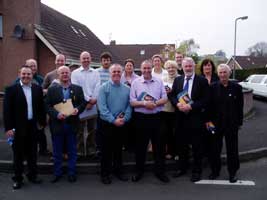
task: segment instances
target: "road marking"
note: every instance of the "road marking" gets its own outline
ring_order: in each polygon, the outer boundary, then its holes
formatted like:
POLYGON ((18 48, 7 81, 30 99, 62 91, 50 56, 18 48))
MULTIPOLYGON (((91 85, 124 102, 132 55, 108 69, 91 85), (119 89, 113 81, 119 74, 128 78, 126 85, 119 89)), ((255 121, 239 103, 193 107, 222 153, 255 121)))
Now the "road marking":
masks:
POLYGON ((238 185, 251 186, 255 186, 255 182, 254 181, 240 180, 239 180, 235 183, 231 183, 227 180, 201 180, 197 182, 194 183, 197 184, 207 184, 222 185, 238 185))

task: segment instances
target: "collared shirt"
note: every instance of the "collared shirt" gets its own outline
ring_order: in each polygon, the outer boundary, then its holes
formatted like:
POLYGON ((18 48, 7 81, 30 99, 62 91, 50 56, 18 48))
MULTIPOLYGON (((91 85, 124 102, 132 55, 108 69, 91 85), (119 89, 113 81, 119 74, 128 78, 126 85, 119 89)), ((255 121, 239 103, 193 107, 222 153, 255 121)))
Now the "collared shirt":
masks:
POLYGON ((110 80, 110 76, 109 69, 106 69, 102 67, 99 68, 95 70, 98 71, 98 72, 100 76, 101 81, 101 85, 106 82, 110 80))
POLYGON ((71 88, 67 87, 68 88, 62 87, 62 89, 64 100, 66 100, 70 98, 70 89, 71 88))
POLYGON ((21 81, 20 79, 20 84, 23 90, 24 94, 26 98, 27 106, 27 116, 28 120, 31 120, 33 117, 32 99, 32 95, 31 84, 29 85, 24 85, 21 81))
POLYGON ((84 95, 86 101, 88 101, 92 98, 97 98, 100 85, 100 76, 98 72, 92 68, 86 69, 82 66, 81 67, 73 71, 71 75, 71 82, 82 87, 84 95))
MULTIPOLYGON (((189 83, 188 90, 188 94, 191 99, 191 94, 192 90, 193 82, 195 75, 194 73, 190 78, 189 83)), ((184 75, 184 79, 183 88, 186 84, 187 80, 186 81, 187 77, 185 76, 184 75)))
MULTIPOLYGON (((167 99, 167 96, 163 82, 163 81, 153 76, 151 80, 145 80, 143 76, 139 77, 140 78, 135 79, 131 86, 130 95, 130 102, 134 101, 138 101, 138 97, 140 96, 142 92, 145 92, 153 97, 157 100, 161 99, 162 98, 167 99)), ((135 112, 138 112, 146 114, 151 114, 160 112, 162 110, 163 106, 157 106, 155 109, 151 110, 149 110, 144 107, 138 107, 134 108, 135 112)))

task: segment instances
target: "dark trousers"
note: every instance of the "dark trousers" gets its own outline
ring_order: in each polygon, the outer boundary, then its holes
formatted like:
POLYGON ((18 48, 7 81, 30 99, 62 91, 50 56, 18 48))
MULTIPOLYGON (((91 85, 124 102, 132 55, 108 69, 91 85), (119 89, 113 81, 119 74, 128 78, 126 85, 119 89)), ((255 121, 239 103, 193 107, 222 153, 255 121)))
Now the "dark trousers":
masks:
POLYGON ((102 152, 101 161, 101 176, 104 177, 108 176, 113 172, 118 174, 122 172, 122 144, 123 138, 124 126, 120 127, 116 127, 116 126, 112 124, 100 119, 99 121, 99 125, 101 136, 102 141, 101 146, 101 154, 102 152))
POLYGON ((76 135, 73 131, 70 125, 65 124, 63 129, 61 132, 52 134, 53 155, 54 159, 54 175, 57 176, 61 176, 62 174, 62 162, 63 158, 62 158, 64 143, 65 138, 66 140, 67 147, 68 161, 68 175, 75 175, 76 173, 77 150, 76 143, 77 143, 76 139, 76 135))
POLYGON ((13 160, 14 172, 15 174, 13 178, 14 181, 20 181, 24 180, 22 175, 24 171, 24 167, 23 162, 25 159, 27 162, 28 170, 27 174, 28 178, 32 178, 32 179, 36 178, 37 174, 37 131, 35 123, 30 120, 25 124, 25 128, 24 133, 26 133, 26 135, 21 136, 19 131, 17 130, 14 142, 12 146, 13 152, 13 160))
POLYGON ((178 165, 179 165, 179 169, 182 170, 186 171, 188 167, 189 157, 189 153, 190 149, 189 146, 191 143, 192 147, 193 165, 192 172, 195 173, 201 173, 202 171, 203 141, 203 128, 193 128, 188 125, 180 124, 181 125, 180 127, 176 127, 176 135, 175 133, 176 141, 176 145, 179 158, 178 165))
POLYGON ((230 130, 231 129, 225 129, 217 132, 213 135, 210 135, 209 140, 209 159, 212 172, 216 173, 220 173, 221 167, 221 154, 223 142, 223 137, 225 137, 226 150, 227 156, 227 165, 229 174, 235 174, 239 168, 240 166, 238 150, 238 128, 230 130))
POLYGON ((160 126, 161 131, 161 135, 164 136, 165 146, 166 152, 165 150, 166 154, 169 154, 173 156, 176 154, 175 149, 175 139, 174 135, 175 127, 175 113, 173 112, 161 112, 161 128, 160 126))
POLYGON ((152 143, 153 152, 153 156, 155 161, 155 173, 160 174, 165 172, 164 143, 163 136, 161 135, 160 128, 160 113, 154 114, 150 114, 134 113, 133 118, 134 116, 134 121, 136 129, 136 165, 137 173, 143 173, 144 171, 145 164, 147 151, 147 147, 149 142, 150 139, 152 143))
POLYGON ((135 127, 132 119, 130 119, 130 120, 125 126, 125 127, 123 135, 123 145, 127 151, 132 153, 133 151, 134 153, 135 145, 135 127))
POLYGON ((38 138, 39 152, 41 153, 45 153, 47 150, 47 141, 45 133, 45 129, 43 128, 37 131, 38 133, 37 132, 38 138))

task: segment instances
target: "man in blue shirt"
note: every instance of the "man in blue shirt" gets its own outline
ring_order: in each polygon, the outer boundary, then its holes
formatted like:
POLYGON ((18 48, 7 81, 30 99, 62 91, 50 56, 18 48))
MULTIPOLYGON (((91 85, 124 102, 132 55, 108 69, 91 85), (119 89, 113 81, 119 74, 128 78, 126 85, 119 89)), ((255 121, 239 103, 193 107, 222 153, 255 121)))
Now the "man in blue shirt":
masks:
POLYGON ((101 157, 101 181, 105 184, 110 184, 112 181, 110 176, 112 172, 112 168, 114 174, 119 180, 124 181, 128 180, 122 173, 122 149, 124 128, 126 123, 128 122, 131 116, 131 107, 129 101, 130 88, 125 85, 120 83, 120 80, 122 72, 122 67, 118 64, 113 64, 110 68, 110 74, 111 80, 103 84, 100 88, 97 103, 99 109, 100 115, 99 125, 102 142, 101 147, 102 156, 101 157))

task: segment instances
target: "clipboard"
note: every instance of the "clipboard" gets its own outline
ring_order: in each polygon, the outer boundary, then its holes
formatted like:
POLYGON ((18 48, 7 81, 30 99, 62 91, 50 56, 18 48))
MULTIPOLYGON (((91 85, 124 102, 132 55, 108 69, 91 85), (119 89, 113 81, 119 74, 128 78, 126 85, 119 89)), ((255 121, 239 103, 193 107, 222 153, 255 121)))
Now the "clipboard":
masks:
POLYGON ((74 109, 72 102, 72 100, 70 99, 68 99, 65 101, 54 105, 54 109, 63 114, 66 116, 70 116, 73 113, 74 109))

